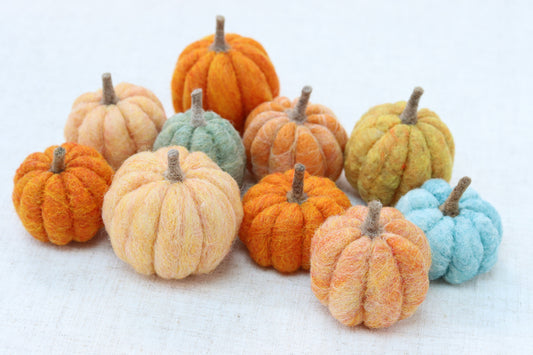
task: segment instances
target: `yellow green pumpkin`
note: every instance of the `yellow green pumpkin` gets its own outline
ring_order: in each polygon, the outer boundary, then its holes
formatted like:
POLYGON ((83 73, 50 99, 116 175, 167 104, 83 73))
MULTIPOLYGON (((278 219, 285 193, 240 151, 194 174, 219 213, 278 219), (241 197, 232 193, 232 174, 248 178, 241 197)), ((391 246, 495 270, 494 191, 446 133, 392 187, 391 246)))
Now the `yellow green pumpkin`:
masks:
POLYGON ((396 103, 379 105, 372 108, 356 123, 346 147, 344 165, 346 178, 365 201, 380 200, 383 205, 392 206, 406 193, 412 189, 420 187, 427 179, 439 178, 449 181, 451 177, 455 149, 453 138, 448 128, 435 113, 425 108, 418 110, 418 103, 424 89, 416 87, 408 102, 402 101, 396 103))

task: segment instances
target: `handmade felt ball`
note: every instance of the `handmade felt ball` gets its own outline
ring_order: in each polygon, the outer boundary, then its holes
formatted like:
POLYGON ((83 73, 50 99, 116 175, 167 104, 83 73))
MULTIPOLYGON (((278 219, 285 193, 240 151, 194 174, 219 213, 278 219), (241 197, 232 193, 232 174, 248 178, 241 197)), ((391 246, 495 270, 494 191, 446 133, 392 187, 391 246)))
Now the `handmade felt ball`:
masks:
POLYGON ((154 274, 167 279, 181 279, 193 274, 204 274, 213 271, 228 253, 239 229, 243 214, 239 188, 235 180, 225 172, 204 153, 199 151, 189 153, 187 148, 176 146, 162 148, 154 152, 141 152, 127 159, 117 172, 110 188, 104 199, 103 218, 115 254, 141 274, 154 274))
POLYGON ((162 130, 155 141, 153 149, 156 150, 164 146, 176 145, 185 147, 190 151, 201 151, 205 153, 222 168, 222 170, 228 173, 241 185, 243 181, 246 163, 246 157, 244 147, 239 134, 230 123, 212 111, 204 111, 202 108, 202 89, 195 89, 191 95, 192 99, 192 108, 184 113, 176 114, 167 120, 164 125, 162 130))
POLYGON ((403 196, 397 204, 397 208, 404 213, 406 218, 420 227, 425 232, 430 244, 432 255, 432 262, 429 274, 430 280, 441 278, 452 284, 458 284, 473 278, 477 275, 489 271, 497 261, 497 250, 502 238, 502 226, 499 214, 491 204, 481 199, 478 193, 468 187, 472 181, 469 177, 463 177, 459 182, 456 187, 452 189, 447 182, 441 179, 432 179, 423 184, 421 188, 413 190, 403 196))
POLYGON ((339 321, 348 326, 363 324, 370 328, 384 328, 412 315, 425 298, 429 286, 428 273, 431 262, 431 254, 428 242, 422 230, 412 223, 406 220, 399 211, 391 207, 383 207, 379 201, 371 201, 368 206, 354 206, 347 210, 345 214, 328 218, 315 233, 311 246, 311 286, 316 297, 329 308, 330 313, 339 321))
POLYGON ((255 107, 266 101, 270 101, 279 94, 279 81, 274 68, 263 46, 255 40, 235 34, 224 34, 224 17, 216 16, 216 33, 206 37, 187 46, 179 56, 172 79, 171 88, 173 103, 176 112, 183 112, 191 107, 191 92, 197 88, 201 88, 204 93, 203 107, 207 110, 212 110, 231 122, 236 129, 241 133, 247 116, 255 107))
POLYGON ((427 180, 433 178, 440 178, 450 181, 454 157, 454 142, 451 134, 447 127, 434 112, 427 109, 418 110, 419 99, 423 92, 422 88, 416 87, 408 102, 401 102, 376 106, 371 109, 356 123, 346 147, 344 165, 346 178, 359 193, 362 199, 368 202, 375 199, 380 200, 383 204, 392 206, 409 190, 419 187, 427 180))
POLYGON ((330 109, 322 105, 309 103, 309 98, 312 90, 311 86, 305 86, 300 97, 292 102, 287 97, 279 97, 270 102, 259 105, 247 118, 243 141, 248 159, 248 168, 259 179, 271 173, 287 171, 293 167, 295 163, 300 163, 306 166, 307 171, 312 175, 327 177, 335 181, 342 172, 343 164, 343 152, 348 138, 346 132, 330 109))
POLYGON ((121 83, 113 87, 110 73, 104 73, 102 77, 103 88, 97 91, 84 94, 77 98, 73 105, 64 130, 64 134, 67 141, 81 144, 92 147, 99 151, 113 168, 118 169, 124 160, 137 152, 150 150, 166 119, 165 113, 162 104, 152 92, 142 87, 127 83, 121 83))
POLYGON ((46 149, 43 153, 39 152, 29 155, 17 170, 14 179, 14 189, 12 198, 15 209, 25 228, 32 236, 41 241, 48 242, 58 245, 65 245, 71 241, 85 242, 91 239, 103 225, 101 215, 101 211, 104 195, 108 189, 113 176, 113 170, 99 153, 92 148, 72 143, 65 143, 60 146, 52 146, 46 149))
POLYGON ((315 231, 324 221, 327 217, 343 213, 351 204, 347 196, 330 179, 308 175, 303 164, 296 164, 295 168, 283 173, 276 173, 266 176, 256 185, 249 189, 243 198, 244 217, 239 234, 241 241, 246 245, 251 256, 256 263, 264 267, 273 266, 277 271, 289 273, 301 269, 308 270, 310 266, 309 261, 309 255, 311 240, 315 231))

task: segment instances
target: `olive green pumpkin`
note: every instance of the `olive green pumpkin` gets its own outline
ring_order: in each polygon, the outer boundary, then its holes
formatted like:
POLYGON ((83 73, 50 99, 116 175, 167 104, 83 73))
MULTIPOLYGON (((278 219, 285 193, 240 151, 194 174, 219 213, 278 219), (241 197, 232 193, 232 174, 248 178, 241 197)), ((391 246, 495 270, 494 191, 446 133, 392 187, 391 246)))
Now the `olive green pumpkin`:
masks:
POLYGON ((233 127, 231 123, 217 114, 211 111, 204 111, 202 108, 202 89, 196 89, 191 93, 192 101, 192 108, 183 113, 179 113, 169 118, 164 125, 153 146, 154 151, 166 146, 182 146, 186 148, 190 151, 200 151, 206 154, 224 171, 229 173, 241 186, 244 178, 246 159, 245 150, 239 134, 233 127))
POLYGON ((433 178, 441 178, 450 181, 455 151, 453 137, 447 127, 434 112, 427 109, 418 110, 418 102, 423 92, 422 88, 416 87, 408 102, 403 101, 392 104, 384 104, 373 107, 356 123, 346 147, 344 165, 346 178, 365 201, 380 200, 383 205, 393 206, 406 192, 419 187, 427 180, 433 178))

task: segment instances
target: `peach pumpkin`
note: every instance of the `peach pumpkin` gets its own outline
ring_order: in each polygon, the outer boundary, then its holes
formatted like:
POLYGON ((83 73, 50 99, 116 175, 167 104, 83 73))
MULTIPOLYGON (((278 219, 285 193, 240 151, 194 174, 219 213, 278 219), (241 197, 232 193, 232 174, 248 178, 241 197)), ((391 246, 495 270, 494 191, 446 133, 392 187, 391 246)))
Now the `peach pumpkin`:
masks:
POLYGON ((137 152, 151 150, 152 146, 166 119, 165 113, 162 105, 156 96, 150 91, 142 87, 127 83, 121 83, 114 87, 109 73, 102 74, 103 89, 93 92, 84 94, 77 98, 74 102, 64 130, 66 140, 92 147, 99 151, 113 168, 118 169, 124 160, 137 152))
POLYGON ((429 285, 428 273, 431 263, 431 254, 429 244, 422 230, 412 223, 406 220, 400 212, 394 208, 388 207, 383 208, 379 201, 371 201, 368 207, 358 206, 351 207, 344 215, 331 217, 317 230, 311 244, 311 283, 314 294, 322 303, 328 307, 332 315, 343 324, 353 326, 363 323, 366 327, 375 328, 389 327, 397 321, 411 316, 424 299, 429 285))
POLYGON ((309 255, 311 239, 316 229, 330 216, 343 213, 351 204, 348 198, 330 179, 312 176, 305 172, 305 167, 301 164, 296 164, 295 168, 283 173, 276 173, 266 176, 256 185, 249 189, 243 198, 244 217, 239 234, 242 241, 247 247, 251 256, 255 262, 264 267, 271 266, 282 272, 292 272, 301 268, 305 270, 309 269, 309 255))
POLYGON ((95 149, 71 143, 65 143, 60 146, 51 146, 42 153, 38 152, 28 156, 17 170, 14 180, 15 187, 12 196, 14 206, 25 228, 33 237, 44 242, 50 242, 57 245, 64 245, 71 241, 84 242, 90 240, 103 225, 101 217, 101 211, 104 195, 111 183, 113 175, 113 170, 95 149))
POLYGON ((205 110, 210 110, 229 120, 238 131, 242 133, 244 122, 248 114, 259 104, 271 100, 279 94, 279 81, 274 68, 263 46, 255 40, 235 34, 224 34, 224 17, 217 16, 216 34, 208 36, 187 46, 179 56, 172 79, 171 88, 174 108, 176 112, 184 112, 191 107, 191 94, 194 89, 201 88, 204 94, 203 106, 205 110))
POLYGON ((222 170, 204 153, 199 151, 190 153, 184 147, 173 146, 161 148, 155 152, 141 152, 127 159, 118 171, 104 200, 103 211, 103 218, 114 251, 119 258, 132 266, 138 272, 144 274, 156 274, 161 277, 171 279, 180 279, 192 274, 208 273, 215 269, 227 254, 237 234, 243 215, 239 187, 233 178, 222 170))
POLYGON ((307 171, 312 175, 327 177, 335 181, 342 172, 343 164, 343 152, 348 138, 346 132, 337 120, 333 112, 325 106, 317 104, 309 104, 309 98, 312 90, 310 86, 305 86, 302 90, 302 94, 300 98, 292 102, 286 97, 279 97, 270 102, 261 104, 251 112, 247 119, 243 140, 248 159, 248 167, 255 176, 259 179, 271 173, 287 171, 293 167, 295 163, 300 163, 306 166, 307 171))

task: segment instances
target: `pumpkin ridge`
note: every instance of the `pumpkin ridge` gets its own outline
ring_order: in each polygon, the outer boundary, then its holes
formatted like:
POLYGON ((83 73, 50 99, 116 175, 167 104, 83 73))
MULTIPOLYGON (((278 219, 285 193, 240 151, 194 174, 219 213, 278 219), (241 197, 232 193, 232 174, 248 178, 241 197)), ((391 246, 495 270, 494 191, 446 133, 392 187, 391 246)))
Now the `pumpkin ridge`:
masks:
POLYGON ((106 183, 105 179, 97 174, 93 171, 84 167, 80 167, 76 168, 73 168, 66 172, 72 175, 77 179, 79 180, 81 184, 89 193, 93 198, 95 201, 99 201, 98 200, 96 195, 89 186, 85 184, 85 183, 76 173, 77 169, 81 169, 87 173, 91 175, 91 179, 93 179, 98 180, 101 185, 106 185, 106 183))
MULTIPOLYGON (((452 218, 453 224, 454 225, 452 231, 451 235, 453 240, 453 243, 451 243, 450 256, 451 254, 450 261, 447 266, 445 272, 439 277, 443 277, 448 274, 450 267, 452 263, 453 257, 455 253, 456 243, 456 223, 455 218, 452 218)), ((444 218, 448 216, 444 216, 443 218, 444 218)), ((427 230, 429 230, 429 231, 433 228, 427 230)))
POLYGON ((424 137, 426 142, 426 144, 430 153, 430 158, 432 163, 431 166, 432 174, 431 176, 433 177, 434 170, 433 167, 433 161, 434 163, 433 155, 431 152, 431 147, 427 139, 426 133, 419 127, 421 127, 427 126, 431 128, 428 128, 435 131, 432 134, 440 136, 444 142, 444 146, 446 147, 448 151, 447 153, 451 156, 450 148, 446 139, 446 138, 442 132, 434 126, 430 124, 421 121, 420 120, 418 125, 417 123, 417 129, 419 129, 424 137))
MULTIPOLYGON (((49 176, 44 179, 43 180, 39 189, 39 193, 41 197, 38 205, 39 211, 38 216, 39 214, 40 219, 39 223, 44 234, 44 239, 38 239, 45 241, 49 241, 48 233, 44 225, 44 218, 43 214, 42 207, 44 200, 45 189, 47 181, 52 175, 52 173, 49 173, 49 176)), ((42 173, 40 173, 31 178, 25 185, 21 193, 20 197, 19 208, 22 203, 25 194, 27 194, 27 189, 33 185, 39 183, 32 180, 39 178, 42 173), (32 182, 32 184, 29 183, 32 182)), ((48 174, 48 172, 44 172, 44 174, 48 174)))
POLYGON ((409 126, 409 134, 407 146, 407 151, 406 153, 404 162, 402 166, 404 167, 399 175, 399 182, 395 189, 395 191, 392 197, 392 201, 397 201, 398 197, 399 198, 398 194, 400 193, 400 187, 403 181, 404 174, 407 167, 410 161, 409 156, 410 156, 409 151, 410 153, 411 141, 410 137, 411 135, 411 131, 415 126, 414 124, 413 126, 409 126))
MULTIPOLYGON (((275 91, 270 82, 271 80, 268 79, 268 77, 263 69, 260 65, 258 65, 256 61, 248 55, 243 52, 242 50, 238 50, 241 55, 250 60, 259 70, 265 77, 265 81, 269 89, 271 96, 273 97, 275 91)), ((271 62, 268 58, 266 53, 262 52, 261 55, 273 66, 271 62)), ((251 48, 257 49, 258 48, 250 46, 252 47, 251 48)))
MULTIPOLYGON (((67 192, 65 184, 61 175, 65 172, 61 172, 63 173, 54 174, 49 177, 46 181, 44 186, 43 201, 43 205, 45 201, 45 196, 48 195, 55 202, 61 202, 56 198, 56 194, 51 194, 47 192, 48 185, 51 179, 56 175, 58 176, 57 179, 58 183, 62 186, 61 193, 65 195, 68 206, 71 206, 71 197, 67 192)), ((73 215, 71 210, 67 209, 68 211, 68 217, 70 221, 70 226, 66 234, 71 235, 69 236, 75 235, 74 230, 74 224, 73 215)), ((55 231, 48 231, 47 224, 45 221, 44 215, 42 215, 43 221, 43 226, 48 236, 51 241, 57 240, 55 237, 55 231)), ((60 240, 61 244, 67 244, 60 240)), ((67 241, 68 244, 72 239, 72 238, 67 241)), ((43 211, 41 206, 41 208, 41 214, 43 211)), ((54 244, 58 244, 56 241, 54 244)))
MULTIPOLYGON (((250 157, 252 171, 255 170, 255 165, 253 160, 251 159, 255 158, 251 155, 251 151, 252 149, 254 144, 258 138, 258 137, 262 132, 262 131, 266 130, 267 124, 265 124, 261 126, 261 127, 257 132, 250 146, 250 153, 246 155, 250 157)), ((264 175, 268 175, 268 170, 269 164, 272 145, 274 141, 275 140, 271 140, 271 141, 268 148, 269 150, 269 157, 267 160, 267 164, 265 168, 267 169, 267 174, 264 175)), ((273 136, 276 137, 279 131, 286 123, 281 124, 279 123, 278 122, 278 126, 273 136)), ((268 143, 270 142, 265 142, 268 143)), ((255 176, 255 171, 254 174, 255 176)))
MULTIPOLYGON (((131 141, 135 147, 136 152, 138 152, 140 148, 140 147, 133 134, 129 126, 129 121, 119 105, 117 104, 116 106, 119 111, 122 118, 123 119, 125 128, 128 135, 131 141)), ((151 121, 150 118, 149 121, 151 121)))
MULTIPOLYGON (((388 134, 392 134, 391 132, 392 128, 388 131, 376 141, 366 153, 365 156, 364 154, 365 158, 364 164, 361 164, 360 166, 359 173, 359 177, 361 172, 364 168, 366 166, 368 154, 377 146, 377 144, 381 142, 388 134)), ((381 163, 379 167, 379 170, 375 171, 374 172, 376 177, 380 176, 386 163, 388 158, 391 156, 390 151, 388 148, 387 152, 387 156, 382 159, 381 158, 381 163)), ((360 179, 359 178, 358 185, 362 184, 360 179)), ((395 190, 398 188, 399 184, 396 186, 395 190)), ((407 156, 408 154, 410 152, 407 152, 407 156)), ((360 191, 359 194, 361 195, 360 191)), ((401 179, 400 182, 401 184, 401 179)))
MULTIPOLYGON (((271 245, 272 233, 275 225, 280 214, 282 209, 282 208, 278 206, 284 203, 280 203, 269 206, 262 211, 254 216, 254 217, 250 223, 250 227, 252 226, 256 219, 263 215, 267 215, 271 213, 270 209, 274 211, 273 213, 278 213, 274 217, 272 222, 269 227, 268 237, 266 239, 266 249, 267 255, 266 259, 269 264, 264 266, 272 266, 272 260, 271 245)), ((248 243, 255 237, 252 236, 247 236, 248 243)), ((257 259, 253 256, 254 261, 257 259)), ((246 233, 249 234, 249 229, 246 233)))
MULTIPOLYGON (((143 96, 138 95, 136 96, 130 97, 122 101, 128 102, 127 103, 136 107, 142 112, 144 113, 149 120, 150 121, 156 126, 156 129, 159 133, 162 129, 162 126, 158 128, 156 123, 151 115, 143 109, 141 105, 137 102, 135 101, 140 99, 142 99, 141 100, 145 98, 150 100, 151 102, 152 100, 148 98, 143 96)), ((156 105, 158 108, 160 107, 156 105)))
MULTIPOLYGON (((205 223, 203 215, 200 212, 199 206, 200 202, 199 202, 194 189, 187 186, 187 188, 191 197, 194 202, 194 208, 199 218, 202 235, 202 243, 201 250, 203 251, 206 244, 205 239, 206 238, 205 231, 205 223)), ((193 272, 193 274, 197 274, 202 260, 203 253, 201 253, 193 272)), ((200 179, 196 179, 199 183, 204 182, 200 179)), ((194 181, 194 178, 190 178, 189 181, 194 181)), ((189 208, 193 208, 190 205, 189 208)), ((208 185, 215 186, 210 184, 208 185)), ((227 202, 231 205, 231 203, 227 202)))
POLYGON ((392 256, 397 269, 400 280, 402 292, 402 298, 400 308, 400 314, 398 320, 402 319, 402 310, 404 302, 405 296, 404 294, 406 290, 404 284, 404 280, 397 258, 396 258, 392 247, 389 245, 388 240, 387 234, 392 234, 398 237, 403 239, 406 242, 411 244, 416 248, 414 249, 418 249, 418 247, 411 242, 411 241, 396 234, 387 232, 383 228, 383 233, 380 237, 382 238, 389 249, 392 256))
POLYGON ((32 181, 36 177, 42 173, 48 171, 46 170, 38 171, 30 171, 16 180, 14 190, 12 196, 17 214, 22 198, 24 189, 28 183, 32 181))
MULTIPOLYGON (((242 84, 240 79, 235 68, 235 63, 233 62, 233 58, 232 56, 228 54, 228 60, 231 65, 231 67, 233 71, 239 92, 241 100, 240 101, 241 107, 241 111, 244 115, 245 111, 246 113, 244 101, 242 84)), ((239 132, 243 131, 244 123, 246 121, 246 117, 244 117, 240 125, 241 127, 242 128, 238 129, 239 132)))
MULTIPOLYGON (((328 169, 328 163, 326 159, 324 151, 322 146, 311 130, 306 126, 302 124, 303 125, 298 125, 303 128, 302 129, 303 131, 307 130, 307 134, 311 137, 312 137, 315 143, 318 148, 319 153, 322 158, 322 166, 324 169, 324 176, 326 177, 330 177, 325 175, 325 173, 328 169)), ((296 145, 298 144, 298 140, 300 136, 300 134, 298 134, 298 136, 295 140, 296 145)), ((297 160, 296 157, 295 155, 295 160, 297 160)), ((298 133, 298 128, 297 131, 298 133)))
POLYGON ((185 73, 183 79, 179 81, 182 82, 182 96, 180 99, 181 111, 186 111, 187 103, 189 103, 191 99, 190 93, 186 89, 191 77, 191 73, 193 73, 200 70, 196 67, 203 63, 204 65, 203 61, 208 61, 205 63, 207 71, 201 72, 196 76, 205 76, 204 85, 194 85, 197 87, 192 88, 191 91, 197 88, 201 88, 203 93, 203 107, 209 107, 208 86, 209 70, 215 57, 214 52, 208 51, 203 55, 199 55, 198 59, 185 73))
MULTIPOLYGON (((283 124, 279 126, 274 135, 269 148, 268 167, 268 171, 273 171, 271 165, 274 156, 273 152, 273 148, 280 132, 285 126, 291 124, 291 121, 283 124)), ((289 165, 294 167, 295 161, 295 157, 293 153, 295 149, 297 141, 297 132, 298 124, 296 124, 293 137, 292 143, 288 150, 280 154, 275 155, 280 156, 287 154, 291 157, 291 161, 289 165)), ((292 176, 289 180, 289 184, 292 183, 292 176)))

